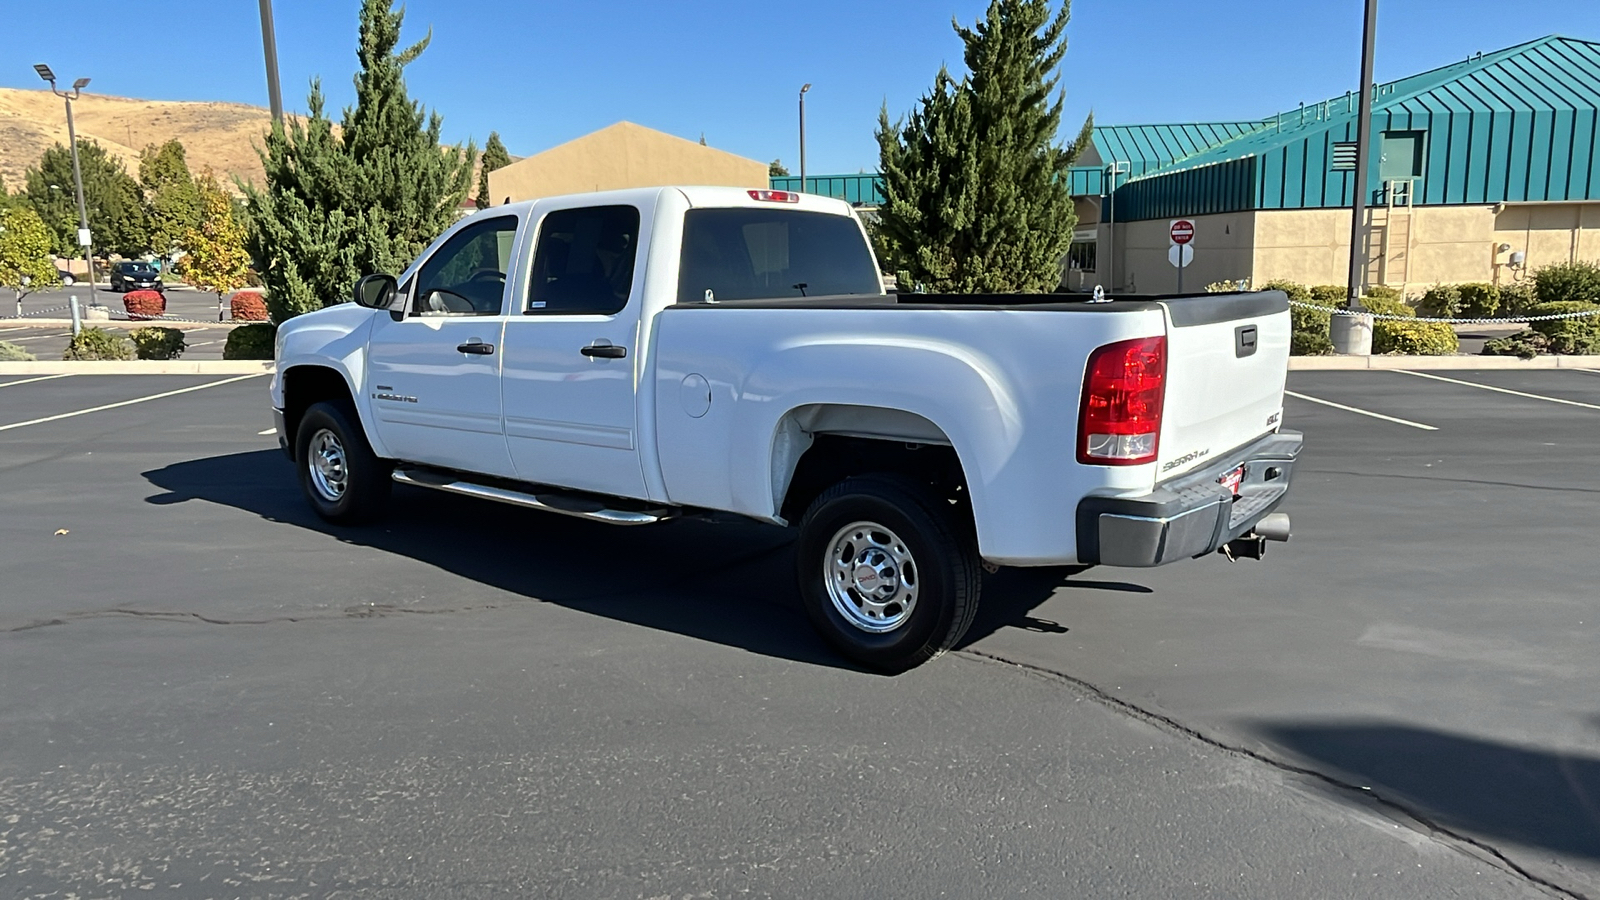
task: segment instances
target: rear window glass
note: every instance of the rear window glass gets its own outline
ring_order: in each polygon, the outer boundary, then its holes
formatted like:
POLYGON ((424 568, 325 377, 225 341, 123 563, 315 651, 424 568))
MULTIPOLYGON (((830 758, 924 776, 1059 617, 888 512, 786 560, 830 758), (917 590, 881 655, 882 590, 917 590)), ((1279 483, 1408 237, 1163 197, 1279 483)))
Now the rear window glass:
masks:
POLYGON ((879 294, 883 289, 875 261, 855 219, 844 216, 779 209, 724 208, 691 210, 686 213, 678 298, 679 303, 858 294, 879 294))

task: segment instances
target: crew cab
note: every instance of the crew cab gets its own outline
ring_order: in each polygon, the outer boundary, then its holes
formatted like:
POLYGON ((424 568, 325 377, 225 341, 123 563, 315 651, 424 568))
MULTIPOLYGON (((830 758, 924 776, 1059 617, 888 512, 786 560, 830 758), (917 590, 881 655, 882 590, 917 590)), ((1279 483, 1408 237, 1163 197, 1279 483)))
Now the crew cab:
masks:
POLYGON ((1084 295, 951 295, 886 293, 862 223, 846 203, 792 192, 709 187, 666 187, 549 198, 486 209, 457 222, 400 275, 372 274, 355 285, 354 300, 294 318, 278 328, 271 396, 280 437, 313 509, 331 523, 367 522, 382 514, 394 483, 451 492, 622 526, 724 514, 797 529, 797 580, 809 617, 843 655, 878 670, 903 671, 955 645, 974 618, 984 569, 1080 565, 1151 566, 1221 553, 1260 559, 1265 539, 1288 539, 1288 519, 1276 511, 1289 487, 1302 436, 1280 428, 1291 326, 1282 292, 1106 299, 1084 295))

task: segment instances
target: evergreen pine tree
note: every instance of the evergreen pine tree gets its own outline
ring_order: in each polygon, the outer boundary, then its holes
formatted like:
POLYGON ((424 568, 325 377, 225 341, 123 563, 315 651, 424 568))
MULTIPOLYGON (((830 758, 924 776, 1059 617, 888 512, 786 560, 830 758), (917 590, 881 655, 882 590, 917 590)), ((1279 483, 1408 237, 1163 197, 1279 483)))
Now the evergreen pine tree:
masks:
POLYGON ((488 177, 491 172, 510 164, 511 159, 497 132, 491 131, 480 160, 479 184, 475 204, 478 209, 485 209, 492 205, 489 193, 489 184, 488 177))
POLYGON ((1052 15, 1050 0, 991 0, 983 21, 970 28, 953 25, 965 45, 964 60, 969 74, 958 82, 942 67, 932 87, 905 121, 891 123, 884 107, 877 132, 886 200, 880 212, 882 242, 905 266, 902 276, 933 291, 968 292, 1046 291, 1056 287, 1076 222, 1067 172, 1091 137, 1092 117, 1067 148, 1056 145, 1063 100, 1057 90, 1071 0, 1052 15))
POLYGON ((344 301, 357 278, 373 272, 399 272, 453 221, 471 185, 473 146, 441 148, 442 119, 407 96, 402 69, 424 52, 428 38, 396 53, 404 11, 392 11, 388 0, 363 0, 360 16, 355 106, 344 111, 339 133, 335 135, 318 82, 308 97, 309 119, 284 126, 275 123, 260 154, 267 178, 264 190, 246 186, 248 217, 252 224, 248 250, 267 287, 267 302, 274 322, 344 301))
POLYGON ((170 256, 189 232, 200 224, 201 198, 194 179, 187 165, 185 149, 179 140, 173 139, 159 146, 151 144, 141 152, 139 164, 139 181, 143 187, 152 249, 163 257, 170 256))
MULTIPOLYGON (((87 216, 97 252, 135 256, 149 250, 149 233, 140 186, 128 173, 120 160, 110 155, 96 141, 79 138, 78 149, 87 216)), ((37 166, 26 172, 26 192, 30 203, 52 233, 54 252, 64 256, 81 254, 77 236, 79 223, 70 148, 58 143, 44 152, 37 166)))

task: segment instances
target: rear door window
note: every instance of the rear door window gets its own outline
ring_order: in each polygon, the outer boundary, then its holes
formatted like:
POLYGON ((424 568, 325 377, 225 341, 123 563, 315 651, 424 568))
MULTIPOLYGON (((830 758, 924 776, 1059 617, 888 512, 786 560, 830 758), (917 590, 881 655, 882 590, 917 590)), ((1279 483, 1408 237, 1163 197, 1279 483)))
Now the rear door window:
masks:
POLYGON ((679 303, 883 293, 876 263, 856 221, 851 217, 794 210, 753 208, 692 209, 686 213, 678 295, 679 303))
POLYGON ((559 210, 547 214, 541 224, 531 277, 526 314, 575 314, 612 315, 626 307, 632 288, 640 223, 640 210, 632 206, 620 205, 559 210))

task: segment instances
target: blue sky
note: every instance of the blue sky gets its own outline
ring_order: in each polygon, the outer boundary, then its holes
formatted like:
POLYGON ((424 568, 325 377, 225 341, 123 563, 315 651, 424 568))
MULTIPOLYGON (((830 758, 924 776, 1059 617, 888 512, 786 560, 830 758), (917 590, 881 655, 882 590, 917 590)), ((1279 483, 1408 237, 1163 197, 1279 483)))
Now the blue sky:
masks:
MULTIPOLYGON (((632 0, 413 0, 405 5, 407 41, 433 33, 431 48, 407 70, 410 93, 444 115, 447 139, 479 141, 498 129, 513 155, 528 155, 624 118, 762 161, 778 157, 797 170, 796 95, 801 83, 814 83, 807 100, 808 170, 818 174, 875 169, 874 123, 881 103, 897 116, 913 106, 942 62, 959 70, 961 47, 949 24, 953 15, 967 24, 982 15, 987 0, 812 0, 806 3, 632 0)), ((1062 82, 1067 92, 1066 138, 1092 109, 1101 124, 1256 118, 1353 89, 1357 77, 1362 0, 1076 0, 1062 82)), ((32 62, 47 61, 63 79, 91 75, 93 92, 154 99, 236 101, 266 106, 257 4, 248 0, 76 0, 66 20, 51 3, 8 3, 0 86, 37 87, 32 62)), ((1377 75, 1384 81, 1555 32, 1600 41, 1600 2, 1592 0, 1380 0, 1377 75)), ((276 0, 277 35, 286 106, 303 110, 310 78, 320 75, 335 110, 352 99, 357 0, 276 0)))

